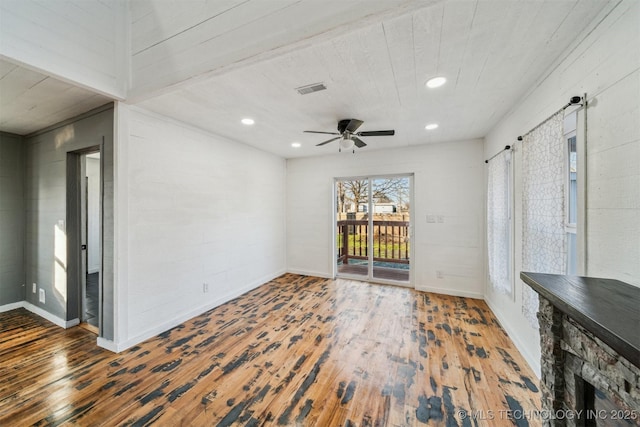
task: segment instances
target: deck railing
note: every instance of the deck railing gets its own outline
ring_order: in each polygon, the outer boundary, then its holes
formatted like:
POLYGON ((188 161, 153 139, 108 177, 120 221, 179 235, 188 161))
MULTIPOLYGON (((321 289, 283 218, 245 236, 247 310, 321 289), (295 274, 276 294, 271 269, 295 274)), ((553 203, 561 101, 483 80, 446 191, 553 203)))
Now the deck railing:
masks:
MULTIPOLYGON (((409 230, 409 221, 395 221, 373 220, 373 261, 409 264, 410 247, 409 230)), ((369 220, 339 220, 337 224, 337 237, 338 260, 347 265, 350 259, 367 260, 369 255, 368 237, 369 233, 369 220)))

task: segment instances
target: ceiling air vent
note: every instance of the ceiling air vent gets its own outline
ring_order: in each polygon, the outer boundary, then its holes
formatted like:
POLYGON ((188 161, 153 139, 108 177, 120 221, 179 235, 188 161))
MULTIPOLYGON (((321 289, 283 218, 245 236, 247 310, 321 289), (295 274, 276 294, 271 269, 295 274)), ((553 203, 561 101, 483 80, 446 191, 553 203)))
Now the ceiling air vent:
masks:
POLYGON ((327 89, 326 88, 326 86, 322 83, 315 83, 310 85, 302 86, 295 89, 302 95, 305 95, 311 93, 323 90, 327 89))

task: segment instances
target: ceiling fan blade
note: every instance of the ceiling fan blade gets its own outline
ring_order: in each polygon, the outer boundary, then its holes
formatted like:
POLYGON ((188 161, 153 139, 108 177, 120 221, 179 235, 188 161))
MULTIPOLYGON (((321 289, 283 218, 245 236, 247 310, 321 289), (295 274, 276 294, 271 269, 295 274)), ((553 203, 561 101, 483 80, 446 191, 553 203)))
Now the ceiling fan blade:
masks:
POLYGON ((347 125, 345 130, 351 132, 349 133, 354 133, 363 123, 363 121, 356 119, 351 119, 347 125))
POLYGON ((357 137, 355 136, 351 136, 351 138, 354 142, 355 146, 356 146, 359 148, 361 148, 367 145, 366 143, 357 137))
POLYGON ((358 132, 357 135, 360 136, 391 136, 395 134, 395 130, 383 130, 379 131, 368 131, 358 132))
POLYGON ((304 133, 308 133, 325 134, 336 135, 340 135, 340 133, 336 132, 331 132, 317 131, 313 131, 305 130, 304 133))
POLYGON ((341 139, 341 136, 335 138, 333 138, 326 141, 322 142, 318 144, 315 145, 317 146, 321 146, 333 141, 340 139, 341 139))

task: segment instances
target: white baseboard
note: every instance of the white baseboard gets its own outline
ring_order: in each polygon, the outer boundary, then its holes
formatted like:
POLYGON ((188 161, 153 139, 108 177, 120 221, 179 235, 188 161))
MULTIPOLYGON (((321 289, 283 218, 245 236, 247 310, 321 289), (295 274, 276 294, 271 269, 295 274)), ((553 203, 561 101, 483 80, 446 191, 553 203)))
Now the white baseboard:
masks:
POLYGON ((442 288, 426 286, 422 286, 414 288, 419 291, 454 296, 464 297, 478 299, 484 299, 484 295, 481 293, 465 291, 461 291, 448 288, 442 288))
POLYGON ((120 351, 125 350, 123 349, 119 350, 118 347, 114 341, 108 340, 98 336, 97 340, 97 344, 98 346, 114 353, 118 353, 120 351))
POLYGON ((287 269, 287 273, 296 274, 300 275, 317 277, 329 279, 335 278, 331 275, 324 272, 311 271, 294 269, 287 269))
POLYGON ((76 326, 80 324, 80 319, 78 318, 73 319, 68 321, 66 321, 66 325, 65 328, 70 328, 76 326))
MULTIPOLYGON (((428 292, 452 296, 457 296, 478 299, 484 299, 484 295, 482 293, 453 290, 449 288, 425 287, 414 288, 414 286, 395 283, 386 283, 382 281, 379 283, 387 284, 415 289, 419 291, 428 292)), ((310 271, 294 269, 288 269, 287 272, 292 274, 296 274, 331 279, 335 278, 325 272, 310 271)), ((352 280, 356 280, 367 281, 366 278, 353 278, 352 280)), ((378 283, 374 281, 373 283, 378 283)))
POLYGON ((182 313, 174 318, 133 337, 125 341, 116 343, 110 341, 104 340, 103 345, 99 343, 100 346, 108 349, 115 348, 114 352, 121 352, 157 335, 173 328, 205 312, 221 305, 246 293, 286 273, 284 269, 274 274, 266 276, 253 282, 246 286, 235 290, 187 312, 182 313))
POLYGON ((23 302, 23 307, 28 310, 37 315, 65 329, 75 326, 79 324, 79 319, 74 319, 67 321, 57 316, 52 314, 45 310, 26 301, 23 302))
POLYGON ((7 304, 0 306, 0 313, 20 308, 24 308, 24 301, 19 302, 7 304))
POLYGON ((78 318, 67 321, 57 316, 50 313, 45 310, 26 301, 21 301, 19 302, 13 303, 0 306, 0 312, 3 312, 19 308, 24 308, 29 311, 49 321, 62 328, 67 329, 77 325, 81 322, 78 318))
POLYGON ((507 319, 503 319, 500 313, 500 311, 495 309, 491 301, 485 298, 486 303, 491 310, 498 321, 507 334, 532 370, 540 380, 541 366, 540 358, 533 356, 523 344, 522 340, 518 334, 512 329, 507 319))

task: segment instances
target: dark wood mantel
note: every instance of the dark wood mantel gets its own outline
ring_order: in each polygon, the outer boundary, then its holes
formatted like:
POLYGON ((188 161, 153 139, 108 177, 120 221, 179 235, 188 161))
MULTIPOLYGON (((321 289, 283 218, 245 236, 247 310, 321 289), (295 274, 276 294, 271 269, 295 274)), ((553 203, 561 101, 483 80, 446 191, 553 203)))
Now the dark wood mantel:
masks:
POLYGON ((560 310, 566 314, 634 365, 640 368, 640 288, 617 280, 525 272, 520 272, 521 279, 560 310))

